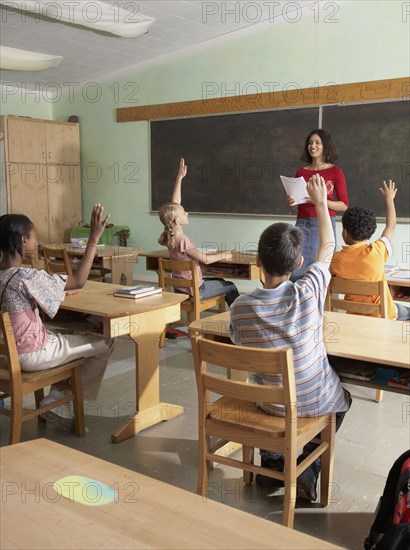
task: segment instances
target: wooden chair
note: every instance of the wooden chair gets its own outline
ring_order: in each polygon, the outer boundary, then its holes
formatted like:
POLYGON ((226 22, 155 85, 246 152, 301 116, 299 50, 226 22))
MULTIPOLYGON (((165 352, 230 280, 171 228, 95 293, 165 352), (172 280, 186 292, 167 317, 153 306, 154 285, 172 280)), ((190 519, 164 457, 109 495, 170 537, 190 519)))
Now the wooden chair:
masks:
MULTIPOLYGON (((199 319, 201 312, 217 306, 219 314, 225 311, 225 294, 202 299, 200 295, 196 265, 196 261, 175 261, 159 258, 159 286, 165 289, 170 288, 192 288, 193 295, 187 300, 181 303, 181 311, 187 312, 188 324, 199 319), (178 278, 173 276, 173 271, 188 271, 192 274, 189 279, 178 278)), ((161 337, 160 344, 162 348, 165 336, 165 331, 161 337)))
POLYGON ((36 372, 25 372, 21 371, 17 350, 10 318, 8 313, 2 313, 0 319, 0 329, 4 339, 0 341, 0 398, 11 397, 11 409, 6 408, 3 404, 0 408, 0 413, 11 418, 9 444, 19 443, 21 435, 22 423, 55 407, 71 401, 73 402, 74 410, 75 434, 82 437, 85 433, 81 369, 84 359, 80 358, 66 363, 60 366, 36 372), (44 396, 44 388, 49 385, 63 382, 71 378, 71 384, 63 387, 72 390, 72 394, 39 409, 40 402, 44 396), (36 409, 32 410, 24 410, 23 397, 31 392, 35 394, 36 409))
MULTIPOLYGON (((53 246, 43 246, 44 265, 45 269, 49 274, 63 273, 69 275, 73 275, 73 270, 68 252, 64 247, 60 248, 53 246)), ((87 279, 102 282, 104 281, 104 274, 90 273, 87 279)))
POLYGON ((275 350, 236 346, 216 342, 197 336, 191 338, 198 392, 199 412, 199 457, 198 494, 206 497, 211 463, 216 462, 244 470, 244 483, 252 483, 253 474, 257 473, 284 481, 284 507, 282 524, 293 528, 296 494, 296 478, 317 458, 321 456, 320 502, 324 505, 329 504, 333 467, 335 428, 335 415, 329 414, 319 417, 297 418, 296 393, 292 349, 275 350), (209 373, 207 363, 227 369, 227 375, 230 370, 255 373, 282 374, 283 385, 275 386, 252 384, 209 373), (276 452, 284 455, 285 473, 254 465, 254 447, 276 452), (219 455, 215 452, 229 442, 242 444, 243 456, 242 460, 219 455), (286 411, 286 417, 276 417, 266 413, 255 404, 264 402, 283 404, 286 411), (319 446, 302 462, 297 464, 298 453, 306 444, 315 439, 319 446), (213 401, 212 394, 222 396, 213 401))
POLYGON ((40 260, 37 258, 23 258, 22 261, 22 265, 26 267, 30 267, 36 269, 41 269, 42 267, 40 260))
MULTIPOLYGON (((386 282, 380 281, 375 282, 359 280, 351 280, 332 277, 328 289, 325 305, 327 311, 341 310, 347 313, 357 313, 365 315, 378 316, 384 318, 388 318, 388 309, 387 302, 388 290, 386 282), (360 302, 346 299, 346 295, 380 296, 380 303, 360 302), (341 293, 344 297, 340 298, 341 293)), ((383 390, 376 390, 376 402, 381 402, 383 395, 383 390)), ((344 359, 338 359, 338 364, 342 363, 344 359)))

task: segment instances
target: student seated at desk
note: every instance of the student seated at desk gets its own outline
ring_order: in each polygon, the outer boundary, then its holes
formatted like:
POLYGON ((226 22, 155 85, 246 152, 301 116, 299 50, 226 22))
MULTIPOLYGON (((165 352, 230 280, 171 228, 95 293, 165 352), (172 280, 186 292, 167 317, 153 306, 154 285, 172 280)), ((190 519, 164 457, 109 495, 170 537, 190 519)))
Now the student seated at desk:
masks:
MULTIPOLYGON (((330 268, 331 275, 343 279, 374 281, 386 281, 384 266, 392 251, 391 244, 396 226, 396 215, 394 201, 397 191, 395 183, 390 180, 388 184, 383 181, 383 186, 380 190, 386 203, 386 225, 379 239, 369 244, 365 243, 374 233, 377 227, 375 213, 369 209, 358 207, 349 207, 342 216, 342 236, 346 246, 334 254, 330 268)), ((389 288, 387 297, 388 307, 388 318, 404 321, 410 319, 410 308, 402 304, 394 304, 389 288)), ((380 296, 371 296, 349 295, 347 299, 360 302, 380 303, 380 296)))
MULTIPOLYGON (((299 228, 285 223, 276 223, 267 228, 261 235, 258 246, 257 265, 262 268, 265 276, 265 288, 255 289, 251 294, 240 296, 231 307, 230 337, 235 344, 263 348, 292 348, 294 364, 298 417, 313 417, 332 413, 336 413, 336 430, 339 428, 351 402, 350 394, 342 387, 339 377, 329 363, 322 337, 323 313, 327 289, 331 277, 328 268, 330 261, 329 252, 334 246, 334 236, 327 206, 327 191, 324 179, 317 174, 311 177, 307 185, 307 190, 317 212, 319 232, 319 246, 315 262, 308 267, 303 277, 294 282, 290 280, 292 272, 302 266, 303 259, 301 255, 303 235, 299 228)), ((310 500, 317 500, 316 488, 320 467, 319 458, 297 478, 297 496, 310 500)), ((284 465, 283 457, 275 453, 260 449, 262 466, 283 471, 284 465)), ((256 484, 270 488, 283 486, 283 482, 257 474, 256 484)), ((267 412, 276 416, 285 416, 284 406, 272 404, 259 405, 267 412)), ((268 385, 280 382, 276 376, 262 375, 254 377, 254 382, 268 385)), ((308 456, 316 446, 310 442, 303 450, 303 457, 308 456)))
MULTIPOLYGON (((92 210, 90 237, 83 257, 77 271, 71 276, 50 275, 45 271, 22 266, 22 259, 35 257, 37 249, 37 235, 35 226, 28 217, 18 214, 7 214, 0 217, 0 311, 7 311, 10 316, 22 371, 32 371, 43 370, 58 366, 68 361, 83 357, 87 358, 82 366, 82 371, 84 398, 90 400, 96 399, 101 385, 110 354, 113 348, 113 342, 101 337, 91 339, 81 334, 62 334, 45 327, 39 315, 39 308, 52 318, 56 315, 66 291, 81 289, 86 283, 95 254, 98 240, 109 217, 108 215, 103 219, 103 207, 97 203, 92 210)), ((72 401, 53 410, 49 410, 42 416, 48 421, 71 432, 74 428, 72 401)), ((66 390, 53 386, 39 406, 45 406, 63 397, 66 390)))
MULTIPOLYGON (((160 245, 167 246, 169 251, 170 259, 176 261, 188 261, 195 260, 197 269, 199 289, 200 293, 202 299, 225 294, 225 300, 229 307, 239 295, 238 291, 234 283, 225 280, 221 278, 203 278, 199 263, 208 265, 218 261, 232 258, 232 252, 223 252, 215 254, 206 254, 199 251, 191 239, 184 234, 183 230, 183 226, 188 224, 188 214, 181 205, 181 189, 182 181, 188 172, 183 158, 181 158, 172 196, 172 202, 162 205, 159 210, 160 219, 164 226, 164 230, 158 241, 160 245)), ((187 279, 191 278, 189 272, 182 271, 180 272, 174 272, 174 276, 187 279)), ((180 288, 180 292, 186 292, 192 295, 191 289, 180 288)))

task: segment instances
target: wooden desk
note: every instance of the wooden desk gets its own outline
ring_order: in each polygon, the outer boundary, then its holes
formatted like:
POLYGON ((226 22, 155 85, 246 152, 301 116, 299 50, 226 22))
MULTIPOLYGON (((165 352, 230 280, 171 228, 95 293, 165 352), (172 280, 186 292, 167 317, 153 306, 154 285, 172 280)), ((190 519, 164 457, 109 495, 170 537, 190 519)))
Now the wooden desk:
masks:
MULTIPOLYGON (((341 550, 339 547, 214 501, 208 500, 173 486, 44 439, 31 441, 1 448, 0 453, 2 493, 1 506, 2 527, 0 545, 2 549, 76 549, 85 548, 158 549, 224 549, 341 550), (104 484, 114 489, 118 495, 113 502, 99 506, 85 505, 59 495, 53 488, 55 482, 72 475, 83 476, 104 484)), ((98 491, 91 491, 97 484, 90 483, 89 500, 98 502, 98 491)), ((72 484, 70 497, 75 492, 72 484)))
POLYGON ((104 335, 113 338, 125 335, 129 335, 135 343, 136 361, 136 396, 135 411, 119 429, 112 436, 112 442, 117 443, 129 438, 144 429, 162 421, 171 419, 183 413, 183 407, 160 402, 159 395, 159 338, 167 324, 180 320, 180 303, 186 299, 188 295, 176 294, 167 292, 143 298, 133 299, 114 297, 113 293, 118 285, 97 282, 87 281, 86 285, 78 294, 67 296, 60 306, 61 309, 84 313, 93 314, 102 318, 104 335))
POLYGON ((395 277, 389 276, 386 275, 388 285, 390 289, 391 294, 395 300, 406 302, 410 302, 410 298, 409 291, 405 289, 410 288, 410 278, 408 277, 406 278, 403 276, 408 274, 409 270, 400 270, 395 274, 395 277), (405 295, 400 295, 400 297, 397 297, 399 292, 405 295), (401 274, 403 278, 399 278, 401 274))
MULTIPOLYGON (((410 368, 410 323, 334 312, 325 312, 323 334, 325 346, 328 354, 333 356, 364 361, 391 367, 410 368)), ((229 337, 229 311, 224 313, 204 318, 190 324, 189 329, 190 334, 200 334, 210 337, 229 337)), ((390 386, 373 384, 369 382, 341 377, 342 381, 363 386, 392 391, 396 393, 403 393, 409 396, 409 391, 390 386)))
MULTIPOLYGON (((256 255, 252 254, 245 254, 238 252, 233 252, 233 258, 230 260, 219 261, 207 266, 203 266, 203 275, 210 277, 218 277, 230 279, 236 279, 259 280, 259 269, 256 265, 256 255)), ((158 259, 161 258, 169 259, 169 253, 167 249, 155 251, 140 251, 138 255, 146 258, 146 269, 149 271, 154 271, 158 272, 158 259)))
POLYGON ((410 287, 410 280, 408 277, 404 279, 404 272, 408 273, 409 270, 399 270, 398 272, 393 275, 395 275, 394 277, 386 275, 388 285, 393 286, 410 287), (401 273, 403 274, 403 278, 399 278, 401 273))
MULTIPOLYGON (((126 284, 131 285, 133 280, 132 268, 134 263, 138 262, 138 249, 131 247, 109 246, 98 246, 94 262, 95 267, 101 267, 111 271, 112 277, 112 283, 117 284, 126 284)), ((85 249, 75 248, 70 244, 56 244, 55 246, 59 248, 64 247, 72 258, 81 258, 84 254, 85 249)), ((49 247, 54 246, 51 243, 49 247)))

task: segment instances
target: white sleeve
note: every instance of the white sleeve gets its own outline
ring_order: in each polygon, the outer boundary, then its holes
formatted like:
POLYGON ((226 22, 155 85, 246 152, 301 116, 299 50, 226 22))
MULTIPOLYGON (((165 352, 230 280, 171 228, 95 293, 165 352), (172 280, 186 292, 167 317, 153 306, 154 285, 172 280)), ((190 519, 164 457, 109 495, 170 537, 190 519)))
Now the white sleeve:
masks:
POLYGON ((388 256, 391 256, 392 254, 392 249, 390 241, 384 236, 382 236, 379 240, 383 242, 384 242, 385 245, 387 250, 388 256))

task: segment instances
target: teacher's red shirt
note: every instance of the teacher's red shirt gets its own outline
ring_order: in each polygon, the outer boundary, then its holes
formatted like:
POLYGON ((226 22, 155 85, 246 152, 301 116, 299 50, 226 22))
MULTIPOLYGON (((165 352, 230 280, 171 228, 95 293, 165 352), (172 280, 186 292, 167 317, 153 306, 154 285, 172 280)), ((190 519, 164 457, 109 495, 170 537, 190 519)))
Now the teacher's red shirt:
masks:
MULTIPOLYGON (((327 184, 329 189, 331 189, 327 196, 328 200, 336 200, 344 202, 348 207, 348 199, 345 176, 342 170, 338 166, 334 165, 332 167, 316 171, 312 170, 308 170, 304 168, 300 168, 296 173, 296 177, 302 176, 306 182, 316 173, 323 177, 327 184), (335 193, 337 198, 334 198, 335 193)), ((317 217, 316 208, 312 203, 307 203, 298 205, 298 209, 297 218, 304 218, 317 217)), ((335 211, 329 209, 330 216, 334 216, 336 215, 335 211)))

